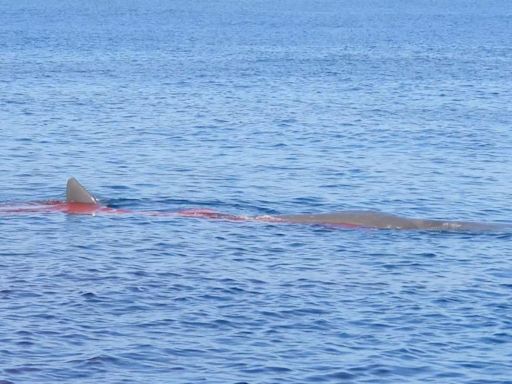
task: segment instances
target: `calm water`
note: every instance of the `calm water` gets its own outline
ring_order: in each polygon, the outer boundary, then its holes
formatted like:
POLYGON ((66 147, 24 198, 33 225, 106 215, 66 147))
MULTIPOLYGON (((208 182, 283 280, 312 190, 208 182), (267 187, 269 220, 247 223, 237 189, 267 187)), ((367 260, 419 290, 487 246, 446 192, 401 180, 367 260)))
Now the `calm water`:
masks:
MULTIPOLYGON (((65 179, 73 174, 111 206, 136 210, 172 210, 197 207, 238 214, 267 214, 372 209, 418 217, 505 222, 512 220, 512 8, 509 1, 186 1, 52 2, 0 0, 0 203, 63 198, 65 179)), ((512 383, 512 254, 510 233, 479 234, 402 231, 336 230, 311 226, 221 222, 187 218, 36 214, 0 218, 0 383, 336 383, 348 381, 364 383, 512 383)))

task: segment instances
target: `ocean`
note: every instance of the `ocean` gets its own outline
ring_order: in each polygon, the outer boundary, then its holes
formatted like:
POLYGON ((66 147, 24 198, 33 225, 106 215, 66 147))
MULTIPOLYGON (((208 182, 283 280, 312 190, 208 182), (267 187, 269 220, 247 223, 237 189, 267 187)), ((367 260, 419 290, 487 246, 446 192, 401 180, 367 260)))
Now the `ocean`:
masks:
MULTIPOLYGON (((374 210, 420 218, 510 223, 512 219, 512 8, 508 1, 233 0, 161 1, 0 1, 0 204, 64 199, 66 178, 74 175, 107 206, 134 211, 172 211, 191 208, 210 209, 237 215, 264 215, 330 212, 355 209, 374 210)), ((512 383, 512 232, 488 233, 354 229, 139 215, 67 215, 59 212, 0 216, 0 383, 344 383, 512 383)))

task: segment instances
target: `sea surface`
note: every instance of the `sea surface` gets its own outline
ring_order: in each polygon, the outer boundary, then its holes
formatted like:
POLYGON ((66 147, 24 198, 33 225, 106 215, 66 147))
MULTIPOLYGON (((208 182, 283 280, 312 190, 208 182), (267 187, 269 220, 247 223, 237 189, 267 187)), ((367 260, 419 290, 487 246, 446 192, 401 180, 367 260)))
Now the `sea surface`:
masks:
POLYGON ((173 211, 192 208, 211 209, 238 215, 313 213, 365 209, 422 218, 511 223, 512 215, 512 9, 510 1, 231 0, 163 1, 0 1, 0 204, 64 199, 66 178, 74 175, 107 205, 136 212, 123 215, 69 215, 58 212, 0 216, 0 383, 365 383, 512 383, 512 232, 470 233, 352 229, 140 215, 136 211, 173 211))

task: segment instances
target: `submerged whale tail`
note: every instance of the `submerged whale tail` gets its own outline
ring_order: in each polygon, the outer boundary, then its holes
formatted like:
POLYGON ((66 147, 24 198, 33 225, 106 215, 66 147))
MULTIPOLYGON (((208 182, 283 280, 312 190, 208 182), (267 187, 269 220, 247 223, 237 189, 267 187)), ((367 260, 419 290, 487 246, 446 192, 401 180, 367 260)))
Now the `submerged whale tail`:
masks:
POLYGON ((66 202, 69 203, 95 204, 98 204, 98 200, 90 193, 73 177, 72 177, 67 180, 66 197, 66 202))

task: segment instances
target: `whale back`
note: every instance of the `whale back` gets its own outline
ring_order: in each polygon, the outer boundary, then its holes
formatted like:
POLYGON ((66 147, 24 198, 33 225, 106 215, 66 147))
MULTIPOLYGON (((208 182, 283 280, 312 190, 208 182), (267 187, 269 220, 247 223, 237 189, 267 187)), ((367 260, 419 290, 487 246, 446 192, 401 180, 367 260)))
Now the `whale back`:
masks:
POLYGON ((458 221, 418 219, 403 217, 391 214, 373 211, 346 211, 342 212, 314 214, 284 215, 276 216, 282 220, 291 223, 296 223, 326 225, 343 225, 383 229, 409 229, 428 230, 451 231, 497 231, 506 230, 512 228, 511 224, 491 223, 485 223, 458 221))
POLYGON ((333 225, 349 225, 373 228, 406 229, 414 229, 418 228, 418 222, 417 220, 379 212, 371 211, 346 211, 342 212, 319 214, 285 215, 278 216, 283 220, 294 223, 316 224, 333 225))

